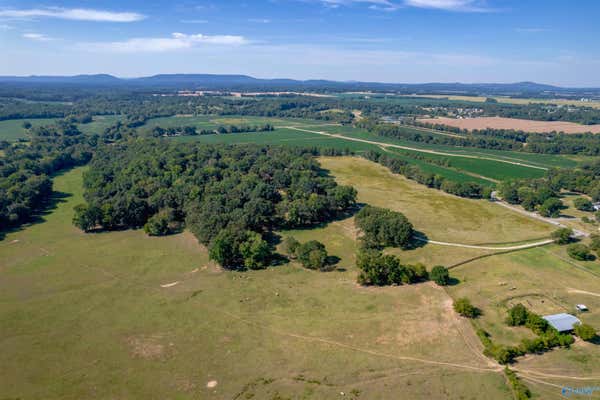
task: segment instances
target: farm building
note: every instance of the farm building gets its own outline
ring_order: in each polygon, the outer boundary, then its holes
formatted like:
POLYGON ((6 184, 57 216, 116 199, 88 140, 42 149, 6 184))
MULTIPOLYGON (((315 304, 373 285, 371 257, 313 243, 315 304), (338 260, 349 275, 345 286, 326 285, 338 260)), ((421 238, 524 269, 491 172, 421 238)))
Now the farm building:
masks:
POLYGON ((575 325, 581 323, 581 321, 573 315, 564 313, 549 315, 543 317, 550 325, 560 332, 565 332, 572 331, 575 325))

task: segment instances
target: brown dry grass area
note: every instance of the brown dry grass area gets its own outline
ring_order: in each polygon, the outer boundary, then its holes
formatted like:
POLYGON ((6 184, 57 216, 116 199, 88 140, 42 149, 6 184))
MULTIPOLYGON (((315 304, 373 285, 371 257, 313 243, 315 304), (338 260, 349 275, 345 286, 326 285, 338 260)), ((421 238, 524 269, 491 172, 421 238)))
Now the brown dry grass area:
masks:
POLYGON ((583 125, 571 122, 553 121, 539 121, 509 118, 499 117, 484 117, 459 119, 444 117, 428 118, 418 120, 421 122, 437 124, 443 124, 469 130, 490 128, 495 129, 511 129, 520 130, 528 132, 544 133, 553 131, 569 133, 583 133, 587 132, 600 133, 600 124, 592 125, 583 125))

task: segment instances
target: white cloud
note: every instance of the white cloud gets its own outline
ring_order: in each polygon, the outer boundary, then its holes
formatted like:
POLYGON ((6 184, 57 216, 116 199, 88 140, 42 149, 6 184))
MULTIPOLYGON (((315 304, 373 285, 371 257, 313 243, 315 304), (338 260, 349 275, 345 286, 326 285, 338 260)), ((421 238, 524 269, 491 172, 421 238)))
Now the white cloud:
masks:
POLYGON ((249 21, 247 22, 258 23, 267 24, 273 22, 269 19, 264 19, 251 18, 247 20, 249 21))
POLYGON ((125 41, 109 42, 101 42, 80 44, 80 47, 92 50, 126 53, 143 52, 166 52, 192 48, 203 45, 230 46, 237 46, 249 43, 243 36, 231 35, 212 35, 173 33, 171 37, 159 38, 133 38, 125 41))
POLYGON ((53 18, 69 20, 89 21, 108 22, 133 22, 145 19, 144 15, 132 12, 114 12, 102 10, 86 9, 45 8, 43 9, 0 9, 0 17, 17 19, 38 18, 53 18))
POLYGON ((22 36, 23 38, 36 41, 45 42, 54 40, 54 39, 44 34, 38 33, 24 33, 22 36))
POLYGON ((476 0, 405 0, 404 3, 408 6, 420 8, 437 9, 451 11, 478 12, 487 11, 487 9, 479 5, 481 3, 476 0))

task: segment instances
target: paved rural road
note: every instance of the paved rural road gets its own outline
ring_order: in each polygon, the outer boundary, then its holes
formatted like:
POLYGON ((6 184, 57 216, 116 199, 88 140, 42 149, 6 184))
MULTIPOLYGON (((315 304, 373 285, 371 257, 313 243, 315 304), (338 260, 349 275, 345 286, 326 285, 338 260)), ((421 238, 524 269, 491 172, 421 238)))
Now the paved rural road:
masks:
POLYGON ((319 131, 312 130, 291 126, 286 126, 285 128, 304 132, 311 133, 347 140, 371 144, 383 147, 395 148, 419 152, 446 156, 451 157, 460 157, 465 158, 487 160, 520 166, 542 170, 548 170, 548 168, 512 161, 488 157, 468 155, 449 153, 432 150, 422 149, 399 145, 374 141, 363 139, 344 136, 339 134, 335 134, 319 131))
POLYGON ((495 250, 504 251, 525 249, 544 245, 549 244, 555 241, 551 239, 547 239, 542 241, 520 245, 511 246, 499 247, 472 245, 436 241, 422 238, 415 238, 415 240, 438 245, 456 247, 476 249, 489 250, 495 250))

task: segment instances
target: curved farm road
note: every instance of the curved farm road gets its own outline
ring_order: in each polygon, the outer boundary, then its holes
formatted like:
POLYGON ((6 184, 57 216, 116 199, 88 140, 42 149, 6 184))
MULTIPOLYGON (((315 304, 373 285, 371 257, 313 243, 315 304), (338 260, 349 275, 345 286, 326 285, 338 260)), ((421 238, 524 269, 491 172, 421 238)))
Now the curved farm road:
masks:
POLYGON ((323 131, 317 131, 291 126, 287 126, 283 128, 289 129, 326 136, 347 140, 371 144, 383 147, 388 147, 419 152, 424 153, 440 155, 451 157, 458 157, 465 158, 486 160, 521 166, 545 171, 549 169, 547 168, 533 165, 519 162, 480 156, 449 153, 433 150, 423 149, 399 145, 374 141, 363 139, 350 137, 337 134, 328 133, 323 131))
POLYGON ((486 250, 494 250, 505 251, 526 249, 546 245, 554 242, 554 239, 548 239, 541 241, 537 242, 518 245, 501 247, 487 246, 471 245, 456 243, 443 242, 426 239, 417 237, 415 240, 432 244, 455 247, 486 250))

